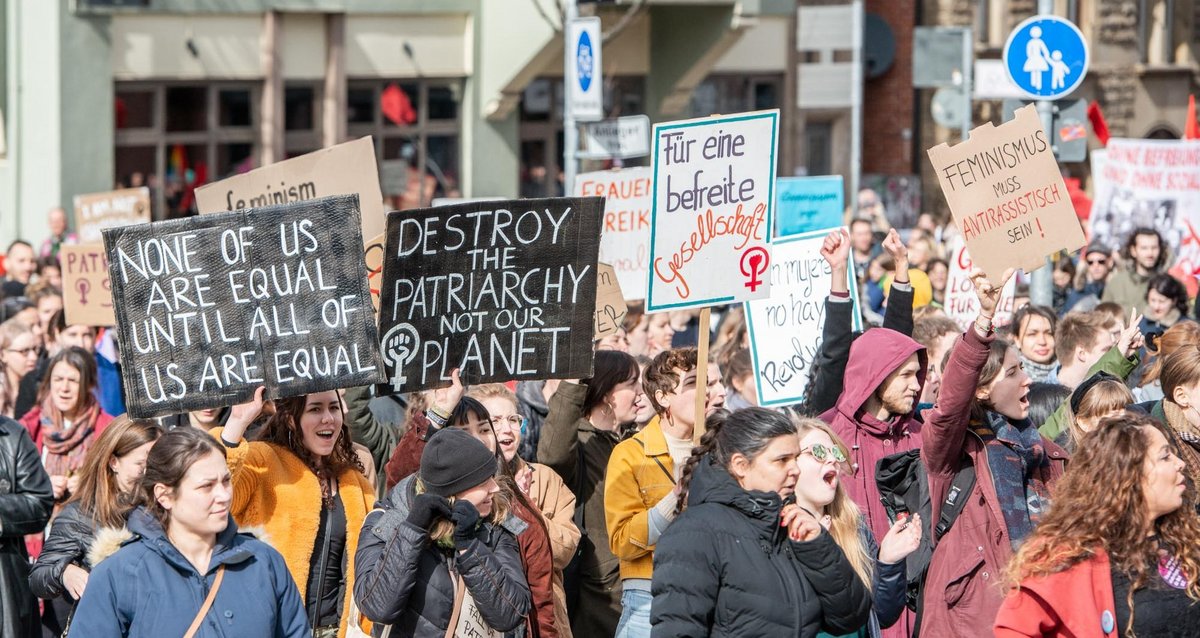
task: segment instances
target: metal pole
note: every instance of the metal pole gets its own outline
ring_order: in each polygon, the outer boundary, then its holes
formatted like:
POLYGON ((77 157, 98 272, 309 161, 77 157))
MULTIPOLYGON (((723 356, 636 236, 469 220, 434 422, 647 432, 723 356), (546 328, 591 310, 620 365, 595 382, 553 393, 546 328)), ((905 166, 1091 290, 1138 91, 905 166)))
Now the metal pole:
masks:
POLYGON ((857 215, 862 166, 862 115, 863 93, 863 61, 862 56, 864 21, 862 0, 852 0, 852 24, 851 115, 850 174, 850 198, 852 214, 857 215))
POLYGON ((964 107, 961 136, 962 141, 966 141, 973 124, 973 100, 972 96, 973 76, 973 31, 968 28, 963 31, 962 59, 963 63, 963 84, 962 84, 964 107))
MULTIPOLYGON (((1030 285, 1030 299, 1032 304, 1050 307, 1053 305, 1053 265, 1049 255, 1043 267, 1032 273, 1030 285)), ((1053 121, 1053 101, 1039 100, 1036 104, 1043 128, 1053 147, 1054 136, 1052 131, 1053 121)), ((1054 0, 1038 0, 1038 15, 1054 15, 1054 0)))
POLYGON ((569 82, 571 75, 574 59, 569 36, 569 26, 578 16, 578 10, 576 0, 564 0, 564 16, 562 28, 564 46, 563 79, 564 83, 563 92, 564 99, 563 112, 563 155, 564 195, 569 196, 573 193, 575 177, 577 171, 576 158, 578 129, 572 107, 570 96, 573 89, 569 82))

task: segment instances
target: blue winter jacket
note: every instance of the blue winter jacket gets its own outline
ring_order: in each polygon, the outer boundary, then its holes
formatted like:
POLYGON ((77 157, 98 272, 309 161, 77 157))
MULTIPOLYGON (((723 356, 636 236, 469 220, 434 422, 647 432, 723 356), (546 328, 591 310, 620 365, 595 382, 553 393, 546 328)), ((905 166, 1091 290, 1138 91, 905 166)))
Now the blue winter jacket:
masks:
POLYGON ((117 552, 95 566, 71 624, 68 638, 153 638, 184 635, 198 613, 221 565, 225 566, 224 580, 195 638, 299 638, 311 636, 298 590, 281 555, 267 544, 239 532, 231 516, 228 527, 218 535, 209 568, 201 575, 169 541, 157 520, 140 507, 129 516, 128 529, 133 535, 117 552))

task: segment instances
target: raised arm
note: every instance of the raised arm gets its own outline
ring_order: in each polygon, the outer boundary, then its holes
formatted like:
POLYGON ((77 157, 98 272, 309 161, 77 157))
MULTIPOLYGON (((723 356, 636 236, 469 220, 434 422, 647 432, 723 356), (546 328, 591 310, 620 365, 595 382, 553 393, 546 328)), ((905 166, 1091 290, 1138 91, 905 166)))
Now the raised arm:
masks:
POLYGON ((587 385, 564 381, 549 401, 549 411, 541 430, 538 446, 538 460, 554 470, 568 486, 574 486, 577 460, 578 440, 576 424, 580 418, 584 418, 583 407, 587 392, 587 385))
POLYGON ((353 440, 367 447, 376 466, 383 468, 400 439, 396 428, 377 420, 370 410, 371 392, 369 386, 348 388, 345 392, 346 412, 347 424, 353 440))
POLYGON ((913 330, 913 290, 909 277, 908 251, 895 229, 891 229, 882 244, 883 249, 891 256, 895 265, 895 272, 889 294, 882 327, 890 329, 911 337, 913 330))
POLYGON ((433 391, 432 406, 423 414, 414 414, 404 434, 394 449, 390 451, 390 457, 385 466, 386 489, 390 490, 399 482, 419 469, 421 454, 427 441, 437 430, 446 425, 449 418, 465 392, 457 368, 451 371, 451 386, 433 391))
POLYGON ((850 242, 848 234, 840 228, 826 236, 820 252, 831 269, 831 280, 830 293, 825 302, 825 320, 822 330, 822 343, 816 359, 816 372, 811 391, 806 399, 807 411, 812 414, 819 414, 835 406, 843 386, 843 378, 851 347, 854 307, 847 283, 849 270, 850 242))

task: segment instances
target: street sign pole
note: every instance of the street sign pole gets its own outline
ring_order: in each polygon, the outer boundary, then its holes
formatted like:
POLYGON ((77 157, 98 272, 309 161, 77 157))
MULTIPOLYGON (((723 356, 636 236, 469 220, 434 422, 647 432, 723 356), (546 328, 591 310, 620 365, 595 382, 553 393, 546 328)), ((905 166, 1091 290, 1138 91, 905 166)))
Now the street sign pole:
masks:
POLYGON ((575 61, 574 41, 572 41, 570 25, 578 16, 577 0, 564 0, 564 15, 562 29, 564 51, 563 70, 563 94, 564 98, 563 111, 563 156, 564 194, 573 193, 575 177, 578 170, 576 152, 578 145, 578 130, 573 105, 570 96, 573 89, 570 85, 575 61))
MULTIPOLYGON (((1051 258, 1047 255, 1045 266, 1032 273, 1030 285, 1030 300, 1032 304, 1048 307, 1053 307, 1053 264, 1051 258)), ((1039 100, 1036 106, 1044 130, 1048 139, 1052 144, 1055 138, 1053 132, 1053 101, 1039 100)), ((1038 15, 1054 15, 1054 0, 1038 0, 1038 15)))
POLYGON ((962 87, 963 93, 964 108, 962 118, 962 133, 961 138, 963 142, 969 138, 969 134, 973 124, 973 44, 973 33, 970 29, 966 29, 962 38, 962 71, 963 83, 962 87))

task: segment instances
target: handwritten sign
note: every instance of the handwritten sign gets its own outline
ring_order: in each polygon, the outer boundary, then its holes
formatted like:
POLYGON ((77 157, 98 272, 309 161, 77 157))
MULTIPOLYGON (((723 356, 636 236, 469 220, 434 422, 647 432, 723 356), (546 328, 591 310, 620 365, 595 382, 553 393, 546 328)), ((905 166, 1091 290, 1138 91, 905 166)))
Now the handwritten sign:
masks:
POLYGON ((104 236, 113 290, 127 404, 132 417, 141 418, 244 402, 263 384, 269 399, 379 382, 383 379, 377 332, 371 308, 363 259, 357 196, 349 195, 106 230, 104 236))
POLYGON ((78 195, 73 199, 77 232, 80 243, 101 243, 103 229, 148 222, 152 219, 149 188, 139 187, 108 192, 78 195))
POLYGON ((651 222, 651 270, 648 280, 647 312, 699 307, 768 297, 769 291, 770 248, 775 181, 779 111, 774 110, 659 124, 654 127, 654 171, 651 222))
MULTIPOLYGON (((770 267, 771 295, 768 299, 749 301, 745 305, 759 404, 765 406, 788 405, 803 402, 812 364, 821 348, 825 315, 825 301, 831 288, 832 274, 830 265, 819 253, 825 236, 834 229, 828 228, 776 239, 773 246, 773 262, 770 267)), ((847 259, 847 283, 853 308, 853 330, 862 330, 856 279, 852 261, 847 259)))
POLYGON ((843 223, 844 207, 844 188, 842 175, 795 177, 782 177, 777 179, 776 236, 794 235, 815 230, 839 226, 843 223))
POLYGON ((647 166, 616 171, 604 171, 580 174, 576 179, 574 195, 582 197, 605 197, 605 207, 600 246, 600 261, 613 266, 626 299, 645 299, 648 274, 652 185, 652 169, 647 166))
POLYGON ((601 198, 555 198, 481 202, 389 213, 381 298, 380 331, 388 381, 380 389, 389 393, 449 386, 451 370, 459 367, 464 384, 498 381, 588 377, 592 370, 592 342, 597 279, 596 268, 603 204, 601 198))
MULTIPOLYGON (((953 243, 950 253, 950 264, 944 301, 944 311, 948 317, 956 321, 964 332, 970 327, 978 316, 979 308, 978 298, 974 291, 974 286, 969 277, 973 264, 971 257, 961 237, 953 243)), ((1018 278, 1012 277, 1001 292, 1001 297, 993 317, 993 325, 999 329, 1011 324, 1014 311, 1016 282, 1018 278)))
POLYGON ((111 326, 115 324, 107 255, 102 243, 81 245, 64 245, 60 247, 59 258, 62 271, 65 320, 68 325, 111 326))
POLYGON ((1062 249, 1073 252, 1084 245, 1085 238, 1035 107, 1031 105, 1016 110, 1014 119, 998 127, 988 123, 973 130, 968 140, 953 147, 943 144, 928 150, 928 154, 955 221, 980 267, 992 281, 999 281, 1005 269, 1012 267, 1031 272, 1044 265, 1046 256, 1062 249))
POLYGON ((366 243, 365 252, 365 258, 368 280, 368 286, 373 306, 377 315, 380 307, 380 295, 386 236, 385 234, 381 234, 366 243))
POLYGON ((622 327, 628 308, 614 268, 610 264, 598 263, 598 277, 595 316, 595 330, 594 337, 598 340, 617 333, 622 327))

